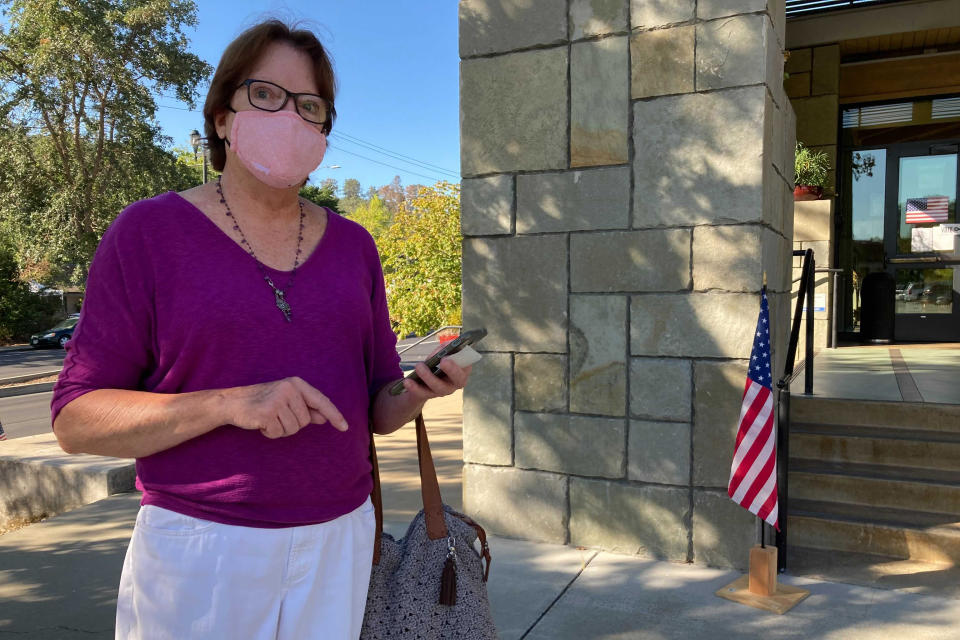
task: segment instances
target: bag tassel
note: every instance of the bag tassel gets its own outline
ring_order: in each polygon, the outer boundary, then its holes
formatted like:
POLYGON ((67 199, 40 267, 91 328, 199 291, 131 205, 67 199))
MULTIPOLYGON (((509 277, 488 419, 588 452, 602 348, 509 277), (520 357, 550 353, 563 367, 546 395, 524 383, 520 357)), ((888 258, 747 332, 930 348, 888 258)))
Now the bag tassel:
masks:
POLYGON ((439 604, 447 606, 455 606, 456 602, 456 577, 455 554, 455 550, 452 540, 449 544, 449 550, 445 561, 441 579, 441 583, 439 600, 439 604))

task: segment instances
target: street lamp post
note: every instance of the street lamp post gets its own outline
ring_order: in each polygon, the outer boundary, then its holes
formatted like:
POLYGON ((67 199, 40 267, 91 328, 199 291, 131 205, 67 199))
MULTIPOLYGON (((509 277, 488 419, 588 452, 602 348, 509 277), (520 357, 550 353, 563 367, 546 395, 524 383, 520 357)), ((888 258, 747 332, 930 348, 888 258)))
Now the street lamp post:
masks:
POLYGON ((190 142, 194 152, 195 161, 198 151, 202 146, 202 181, 205 185, 207 181, 207 152, 206 139, 202 137, 198 131, 195 128, 190 134, 190 142))

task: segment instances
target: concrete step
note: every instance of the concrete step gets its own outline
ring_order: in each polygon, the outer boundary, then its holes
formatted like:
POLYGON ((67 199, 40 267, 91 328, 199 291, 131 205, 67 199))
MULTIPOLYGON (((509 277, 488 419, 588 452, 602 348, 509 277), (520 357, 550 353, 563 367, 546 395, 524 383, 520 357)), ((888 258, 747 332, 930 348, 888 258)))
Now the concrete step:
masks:
POLYGON ((827 462, 817 460, 791 459, 789 465, 789 495, 791 499, 816 500, 866 506, 908 509, 930 513, 955 514, 960 520, 960 471, 948 471, 868 464, 827 462))
POLYGON ((790 415, 792 423, 829 424, 840 424, 852 426, 871 426, 913 430, 942 431, 960 434, 960 405, 928 403, 867 401, 792 395, 790 401, 790 415))
POLYGON ((924 430, 886 427, 799 423, 791 425, 790 446, 790 457, 829 462, 844 462, 953 471, 960 471, 960 434, 945 430, 924 430))
POLYGON ((51 516, 104 498, 108 496, 133 490, 135 482, 135 460, 88 455, 71 455, 62 451, 52 433, 12 439, 0 443, 0 525, 15 520, 30 520, 45 516, 51 516))
POLYGON ((853 552, 839 552, 795 546, 790 544, 787 553, 787 571, 793 576, 858 585, 874 588, 905 591, 956 599, 960 597, 960 566, 944 563, 936 563, 853 552))
POLYGON ((954 514, 936 514, 904 509, 870 507, 810 500, 795 499, 791 496, 789 506, 788 534, 790 544, 815 549, 849 552, 868 552, 872 554, 929 562, 960 564, 960 517, 954 514))

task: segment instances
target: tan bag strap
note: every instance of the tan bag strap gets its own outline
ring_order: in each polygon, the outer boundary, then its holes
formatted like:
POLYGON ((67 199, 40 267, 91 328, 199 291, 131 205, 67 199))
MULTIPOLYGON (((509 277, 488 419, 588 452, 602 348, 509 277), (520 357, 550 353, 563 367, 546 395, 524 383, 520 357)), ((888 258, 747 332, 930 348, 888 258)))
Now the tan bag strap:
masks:
MULTIPOLYGON (((422 412, 416 418, 418 460, 420 472, 422 501, 425 517, 427 534, 430 539, 442 539, 448 536, 437 475, 433 461, 422 412)), ((376 523, 376 534, 374 548, 373 564, 378 564, 380 557, 380 543, 383 531, 383 515, 381 486, 373 432, 371 424, 370 439, 370 454, 373 478, 373 487, 371 498, 375 509, 376 523)))

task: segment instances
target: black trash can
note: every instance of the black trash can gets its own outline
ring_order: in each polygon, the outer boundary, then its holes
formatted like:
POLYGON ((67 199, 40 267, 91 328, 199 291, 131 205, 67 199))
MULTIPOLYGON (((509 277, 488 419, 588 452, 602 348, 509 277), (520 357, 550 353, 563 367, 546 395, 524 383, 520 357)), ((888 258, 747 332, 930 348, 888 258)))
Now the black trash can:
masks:
POLYGON ((886 272, 873 272, 865 276, 861 289, 861 338, 864 342, 879 343, 891 343, 894 338, 895 299, 895 282, 893 276, 886 272))

